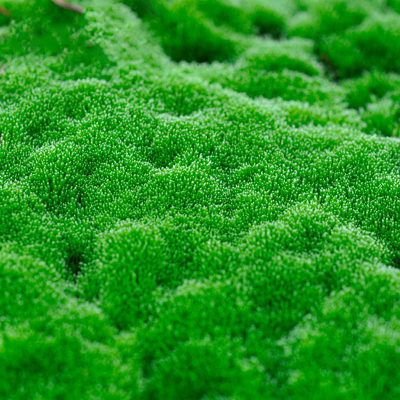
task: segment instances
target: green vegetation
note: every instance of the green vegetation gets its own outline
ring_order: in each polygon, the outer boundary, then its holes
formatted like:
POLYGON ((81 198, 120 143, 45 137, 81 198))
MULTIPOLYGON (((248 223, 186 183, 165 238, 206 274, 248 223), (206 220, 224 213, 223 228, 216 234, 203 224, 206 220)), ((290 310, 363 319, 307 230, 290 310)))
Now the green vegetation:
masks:
POLYGON ((95 399, 230 400, 285 399, 298 400, 394 400, 400 397, 400 113, 400 2, 396 0, 137 0, 82 0, 83 16, 59 8, 47 0, 5 0, 0 3, 11 14, 0 19, 0 399, 91 400, 95 399))

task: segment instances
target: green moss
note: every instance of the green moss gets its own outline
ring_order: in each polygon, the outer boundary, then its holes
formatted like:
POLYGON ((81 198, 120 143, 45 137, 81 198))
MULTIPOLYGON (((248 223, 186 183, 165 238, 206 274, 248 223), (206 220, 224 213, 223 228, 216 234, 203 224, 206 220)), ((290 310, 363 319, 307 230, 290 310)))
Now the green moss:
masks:
POLYGON ((397 1, 240 0, 154 0, 150 1, 82 0, 84 15, 74 15, 47 0, 4 1, 11 14, 0 21, 0 398, 11 399, 250 399, 396 399, 400 392, 398 371, 400 231, 399 127, 400 77, 397 63, 399 18, 397 1))

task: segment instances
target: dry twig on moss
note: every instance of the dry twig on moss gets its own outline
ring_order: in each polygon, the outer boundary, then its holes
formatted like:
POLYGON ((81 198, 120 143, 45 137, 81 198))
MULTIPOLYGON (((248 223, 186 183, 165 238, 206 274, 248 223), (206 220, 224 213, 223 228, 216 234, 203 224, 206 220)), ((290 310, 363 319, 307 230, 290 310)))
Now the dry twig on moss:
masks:
MULTIPOLYGON (((82 8, 75 4, 72 4, 64 0, 50 0, 54 3, 60 7, 64 9, 72 11, 81 14, 83 13, 83 8, 82 8)), ((5 8, 1 6, 0 7, 0 14, 7 16, 11 15, 10 14, 10 11, 5 8)))
POLYGON ((60 7, 68 10, 73 11, 77 13, 82 14, 83 13, 83 9, 77 5, 75 4, 68 3, 67 1, 63 0, 50 0, 54 3, 60 7))
POLYGON ((7 16, 11 15, 10 14, 10 12, 5 8, 1 6, 0 7, 0 14, 7 16))

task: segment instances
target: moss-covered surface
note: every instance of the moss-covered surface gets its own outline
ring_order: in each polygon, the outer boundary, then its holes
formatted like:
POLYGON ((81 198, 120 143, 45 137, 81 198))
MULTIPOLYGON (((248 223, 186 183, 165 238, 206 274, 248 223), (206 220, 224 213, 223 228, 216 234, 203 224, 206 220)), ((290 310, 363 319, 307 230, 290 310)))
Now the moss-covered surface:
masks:
POLYGON ((0 3, 12 13, 0 18, 0 398, 10 400, 168 399, 173 400, 305 399, 394 400, 400 397, 400 140, 400 0, 127 0, 82 0, 83 16, 58 8, 49 0, 5 0, 0 3))

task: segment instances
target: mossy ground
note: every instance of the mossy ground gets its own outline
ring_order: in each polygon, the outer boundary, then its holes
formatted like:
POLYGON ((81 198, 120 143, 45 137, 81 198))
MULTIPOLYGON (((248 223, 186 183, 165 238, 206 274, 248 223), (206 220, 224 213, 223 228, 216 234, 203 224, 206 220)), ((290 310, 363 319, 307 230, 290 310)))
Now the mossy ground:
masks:
POLYGON ((3 0, 12 18, 0 16, 0 399, 25 399, 165 399, 176 400, 301 399, 392 400, 400 398, 400 140, 400 1, 396 0, 125 0, 82 0, 83 16, 59 9, 48 0, 3 0))

